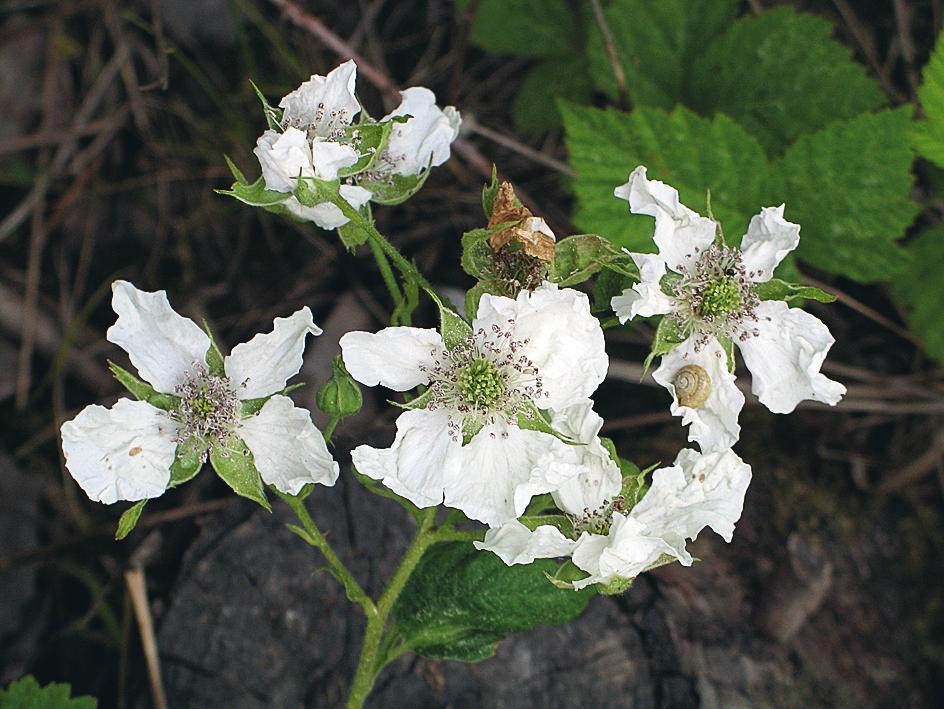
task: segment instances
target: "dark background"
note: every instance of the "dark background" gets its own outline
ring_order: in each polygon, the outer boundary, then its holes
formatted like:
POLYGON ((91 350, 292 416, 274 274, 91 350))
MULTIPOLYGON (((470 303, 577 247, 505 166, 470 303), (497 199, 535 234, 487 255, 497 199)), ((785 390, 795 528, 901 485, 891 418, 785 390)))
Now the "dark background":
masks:
MULTIPOLYGON (((483 224, 479 192, 493 161, 560 236, 570 233, 567 183, 547 159, 566 161, 559 132, 530 142, 514 134, 508 114, 526 61, 486 55, 464 42, 466 24, 450 2, 410 0, 321 0, 293 5, 304 13, 282 13, 288 3, 239 0, 5 2, 0 8, 0 523, 0 686, 28 672, 98 697, 102 707, 151 705, 147 667, 124 578, 130 568, 143 572, 170 707, 330 707, 341 701, 358 652, 360 621, 311 550, 283 528, 284 508, 271 515, 234 496, 209 472, 149 505, 137 530, 123 543, 111 539, 121 507, 90 503, 62 468, 57 427, 91 401, 109 404, 121 393, 105 367, 106 357, 126 364, 124 353, 105 341, 111 281, 120 276, 147 290, 166 289, 177 311, 209 322, 228 348, 307 303, 326 333, 310 341, 297 402, 309 408, 344 331, 386 325, 390 303, 368 252, 346 253, 334 234, 289 222, 213 193, 232 182, 221 155, 228 154, 253 180, 259 170, 250 150, 265 124, 247 78, 253 78, 274 103, 312 73, 324 73, 341 61, 312 16, 398 86, 427 85, 463 112, 467 126, 451 160, 405 205, 374 210, 380 229, 439 286, 460 292, 472 284, 458 267, 459 235, 483 224)), ((382 675, 372 706, 440 707, 605 706, 623 707, 852 706, 924 707, 944 703, 944 594, 941 587, 944 378, 911 341, 884 289, 833 279, 829 284, 892 322, 847 305, 810 306, 838 339, 824 371, 849 385, 851 395, 835 409, 805 405, 790 417, 774 416, 749 398, 738 453, 753 466, 754 478, 731 546, 707 532, 692 548, 701 561, 689 569, 674 565, 646 574, 625 596, 594 599, 585 615, 569 625, 510 638, 494 659, 474 666, 404 657, 382 675), (916 403, 917 390, 938 392, 937 401, 916 403)), ((927 60, 942 12, 936 1, 841 2, 813 1, 792 4, 834 20, 837 36, 866 64, 880 60, 901 101, 913 99, 914 73, 927 60), (902 36, 916 48, 913 62, 902 59, 902 36)), ((668 414, 666 393, 635 374, 650 335, 641 327, 607 340, 614 367, 595 399, 621 452, 642 466, 672 460, 686 433, 668 414)), ((337 488, 315 492, 316 517, 361 579, 378 591, 406 543, 412 524, 395 504, 370 496, 344 472, 337 488)), ((362 413, 338 428, 336 453, 344 468, 355 442, 389 443, 395 413, 371 390, 362 413)), ((383 115, 393 104, 361 71, 357 90, 372 115, 383 115)), ((434 314, 422 308, 416 322, 430 325, 434 314)), ((755 0, 745 13, 777 3, 755 0)))

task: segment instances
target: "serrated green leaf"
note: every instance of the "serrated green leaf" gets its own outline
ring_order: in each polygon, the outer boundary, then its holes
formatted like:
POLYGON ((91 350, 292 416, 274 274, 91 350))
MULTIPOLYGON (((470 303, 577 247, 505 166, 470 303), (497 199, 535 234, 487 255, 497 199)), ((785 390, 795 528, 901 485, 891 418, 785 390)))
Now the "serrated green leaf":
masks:
MULTIPOLYGON (((135 527, 148 500, 144 499, 139 501, 123 512, 119 520, 115 535, 115 539, 119 541, 125 539, 135 527)), ((0 703, 0 707, 5 706, 0 703)))
POLYGON ((211 446, 209 459, 214 469, 222 480, 237 494, 258 503, 271 512, 271 506, 267 500, 260 475, 254 464, 253 456, 244 442, 235 437, 228 441, 211 446))
POLYGON ((915 122, 911 131, 912 142, 919 154, 940 167, 944 167, 944 34, 941 34, 928 63, 924 68, 922 74, 922 84, 917 93, 918 99, 926 119, 915 122))
POLYGON ((779 300, 789 302, 808 299, 824 303, 830 303, 836 301, 836 296, 815 287, 791 283, 775 278, 755 285, 754 291, 761 300, 779 300))
POLYGON ((462 253, 460 263, 464 271, 469 275, 475 278, 482 278, 492 261, 492 251, 488 241, 493 230, 481 228, 466 232, 461 236, 462 253))
POLYGON ((567 237, 556 243, 554 260, 551 267, 551 281, 555 282, 561 287, 571 287, 586 280, 599 271, 605 268, 619 273, 624 276, 638 280, 638 270, 631 258, 626 252, 614 246, 612 242, 595 234, 581 234, 567 237))
POLYGON ((540 136, 563 125, 556 101, 562 99, 577 103, 590 103, 593 94, 588 67, 584 58, 578 54, 545 59, 529 69, 517 91, 512 108, 512 116, 515 126, 520 132, 534 136, 540 136))
POLYGON ((834 122, 819 132, 801 136, 773 166, 773 173, 782 181, 783 189, 767 198, 770 203, 787 202, 786 219, 801 225, 801 239, 796 253, 799 258, 824 270, 863 282, 886 280, 905 269, 908 262, 907 253, 895 243, 912 222, 920 207, 908 197, 913 181, 911 172, 912 154, 907 141, 911 107, 864 114, 848 122, 834 122))
POLYGON ((4 689, 0 690, 0 708, 5 709, 97 709, 97 700, 88 696, 71 697, 71 685, 64 683, 51 683, 41 687, 32 675, 28 675, 13 682, 4 689))
MULTIPOLYGON (((604 12, 625 77, 629 96, 634 105, 654 106, 669 109, 681 101, 693 81, 693 68, 707 45, 729 26, 737 14, 738 4, 737 0, 613 0, 604 12)), ((618 94, 614 72, 599 29, 595 23, 590 23, 587 47, 591 75, 596 86, 615 99, 618 94)))
POLYGON ((692 80, 683 102, 703 114, 724 112, 757 137, 770 155, 780 154, 801 134, 818 130, 834 120, 848 119, 882 105, 884 97, 875 81, 868 76, 864 67, 851 59, 849 48, 832 39, 834 24, 820 17, 797 13, 791 6, 766 10, 759 16, 746 15, 735 21, 725 33, 713 41, 707 51, 693 63, 692 80))
POLYGON ((660 321, 655 333, 649 354, 644 361, 644 377, 654 359, 669 352, 685 340, 677 325, 676 321, 670 317, 663 316, 660 321))
POLYGON ((941 314, 944 297, 944 227, 938 226, 922 232, 907 244, 907 249, 912 257, 908 269, 892 282, 892 292, 897 302, 905 309, 910 328, 924 343, 926 352, 939 362, 944 363, 944 319, 941 314))
POLYGON ((233 197, 250 206, 267 207, 275 207, 291 197, 290 193, 279 192, 265 189, 264 178, 260 176, 256 181, 250 184, 238 180, 234 182, 230 190, 214 190, 219 194, 233 197))
POLYGON ((108 365, 115 379, 130 392, 136 399, 145 401, 157 408, 167 411, 175 409, 180 404, 180 398, 174 395, 159 393, 150 385, 113 362, 109 360, 108 365))
MULTIPOLYGON (((470 34, 470 42, 487 51, 529 57, 538 57, 568 54, 577 48, 575 41, 579 36, 577 21, 566 0, 482 0, 476 12, 470 34)), ((468 1, 459 0, 456 7, 461 13, 468 1)))
POLYGON ((594 590, 574 591, 555 588, 544 575, 557 572, 558 564, 548 560, 541 560, 529 565, 506 566, 495 554, 476 550, 470 543, 437 544, 427 551, 408 581, 392 610, 393 628, 407 648, 422 656, 471 662, 487 659, 493 655, 497 644, 509 634, 533 629, 540 625, 555 625, 568 622, 580 614, 594 594, 594 590))
POLYGON ((696 211, 705 212, 708 189, 715 217, 722 223, 727 239, 738 244, 752 215, 760 210, 764 190, 769 187, 768 165, 762 148, 755 138, 725 116, 719 114, 712 119, 703 118, 680 106, 670 113, 658 109, 640 108, 631 113, 566 105, 562 107, 571 164, 577 173, 574 185, 578 207, 573 221, 583 230, 604 235, 616 245, 643 252, 654 252, 652 217, 629 214, 629 204, 613 196, 614 189, 627 181, 629 173, 638 165, 647 165, 649 178, 663 181, 678 189, 682 202, 696 211))

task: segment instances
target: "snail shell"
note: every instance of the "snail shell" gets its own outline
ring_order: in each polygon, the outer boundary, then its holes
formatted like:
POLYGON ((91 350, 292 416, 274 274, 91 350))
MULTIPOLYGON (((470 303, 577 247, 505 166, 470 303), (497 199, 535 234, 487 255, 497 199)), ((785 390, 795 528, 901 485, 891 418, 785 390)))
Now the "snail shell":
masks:
POLYGON ((673 383, 679 405, 691 408, 698 408, 706 402, 711 392, 711 380, 706 370, 698 365, 690 364, 682 367, 676 372, 673 383))

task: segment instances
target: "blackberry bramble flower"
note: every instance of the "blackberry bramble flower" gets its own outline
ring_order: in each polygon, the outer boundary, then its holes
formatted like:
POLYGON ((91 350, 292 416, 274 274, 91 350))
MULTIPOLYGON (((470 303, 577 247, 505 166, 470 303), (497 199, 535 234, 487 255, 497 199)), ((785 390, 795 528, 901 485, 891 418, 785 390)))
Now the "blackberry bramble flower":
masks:
POLYGON ((260 480, 283 492, 295 495, 308 483, 335 484, 339 470, 307 410, 295 407, 291 399, 283 394, 287 380, 299 372, 307 334, 321 334, 306 306, 287 318, 276 318, 272 332, 255 336, 223 358, 207 333, 171 308, 165 292, 145 292, 124 281, 114 282, 112 305, 119 318, 108 331, 107 339, 125 349, 144 382, 113 365, 116 375, 140 400, 120 399, 111 409, 92 404, 62 426, 62 444, 68 470, 91 499, 110 504, 119 500, 136 501, 160 496, 167 488, 193 478, 208 457, 217 471, 236 492, 266 504, 260 480))
POLYGON ((477 316, 459 339, 445 338, 437 330, 406 327, 389 327, 377 333, 350 332, 340 340, 345 364, 353 379, 371 387, 380 384, 400 392, 422 385, 429 387, 397 419, 397 433, 392 446, 383 450, 361 445, 351 454, 358 470, 423 508, 444 503, 490 525, 499 525, 522 514, 532 495, 554 489, 556 476, 565 476, 571 447, 554 434, 542 410, 561 409, 585 401, 603 380, 608 366, 602 330, 590 311, 586 295, 547 283, 532 292, 523 291, 516 298, 482 295, 477 316))
POLYGON ((723 450, 736 443, 740 430, 737 419, 745 399, 734 383, 733 344, 738 346, 753 376, 752 391, 772 413, 790 413, 800 401, 809 399, 835 405, 845 392, 845 387, 819 372, 826 355, 834 341, 826 326, 814 316, 777 299, 784 295, 771 287, 774 269, 799 242, 800 227, 783 219, 784 207, 768 207, 752 218, 739 248, 725 245, 719 236, 717 223, 680 204, 677 190, 661 182, 647 180, 645 167, 636 167, 627 183, 615 189, 616 196, 629 202, 631 213, 654 216, 657 254, 631 253, 640 273, 640 282, 613 299, 611 304, 622 323, 637 316, 664 315, 660 333, 670 333, 653 353, 664 355, 654 378, 673 393, 672 413, 690 425, 689 440, 697 441, 703 450, 723 450), (698 387, 697 395, 687 396, 689 387, 698 387))

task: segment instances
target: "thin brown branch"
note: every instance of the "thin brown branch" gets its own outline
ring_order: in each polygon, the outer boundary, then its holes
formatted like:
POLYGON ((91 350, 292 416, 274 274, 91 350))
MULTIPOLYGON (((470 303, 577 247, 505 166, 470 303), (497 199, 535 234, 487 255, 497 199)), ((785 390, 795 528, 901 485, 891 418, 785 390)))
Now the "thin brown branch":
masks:
POLYGON ((152 700, 155 709, 167 709, 167 702, 161 678, 160 665, 153 623, 148 600, 144 572, 140 567, 125 572, 125 580, 129 596, 139 628, 144 653, 151 687, 152 700))
POLYGON ((901 103, 906 101, 907 97, 902 94, 893 83, 886 68, 882 64, 875 48, 874 40, 862 24, 847 0, 832 0, 867 61, 875 73, 885 92, 895 103, 901 103))
POLYGON ((609 61, 611 65, 618 92, 618 105, 622 110, 627 111, 631 109, 631 104, 624 71, 616 48, 614 40, 599 0, 590 0, 595 22, 600 30, 609 61))
POLYGON ((944 458, 944 431, 939 431, 934 438, 931 447, 924 453, 907 465, 893 472, 878 486, 877 491, 882 494, 887 494, 899 490, 920 479, 934 470, 944 458))

